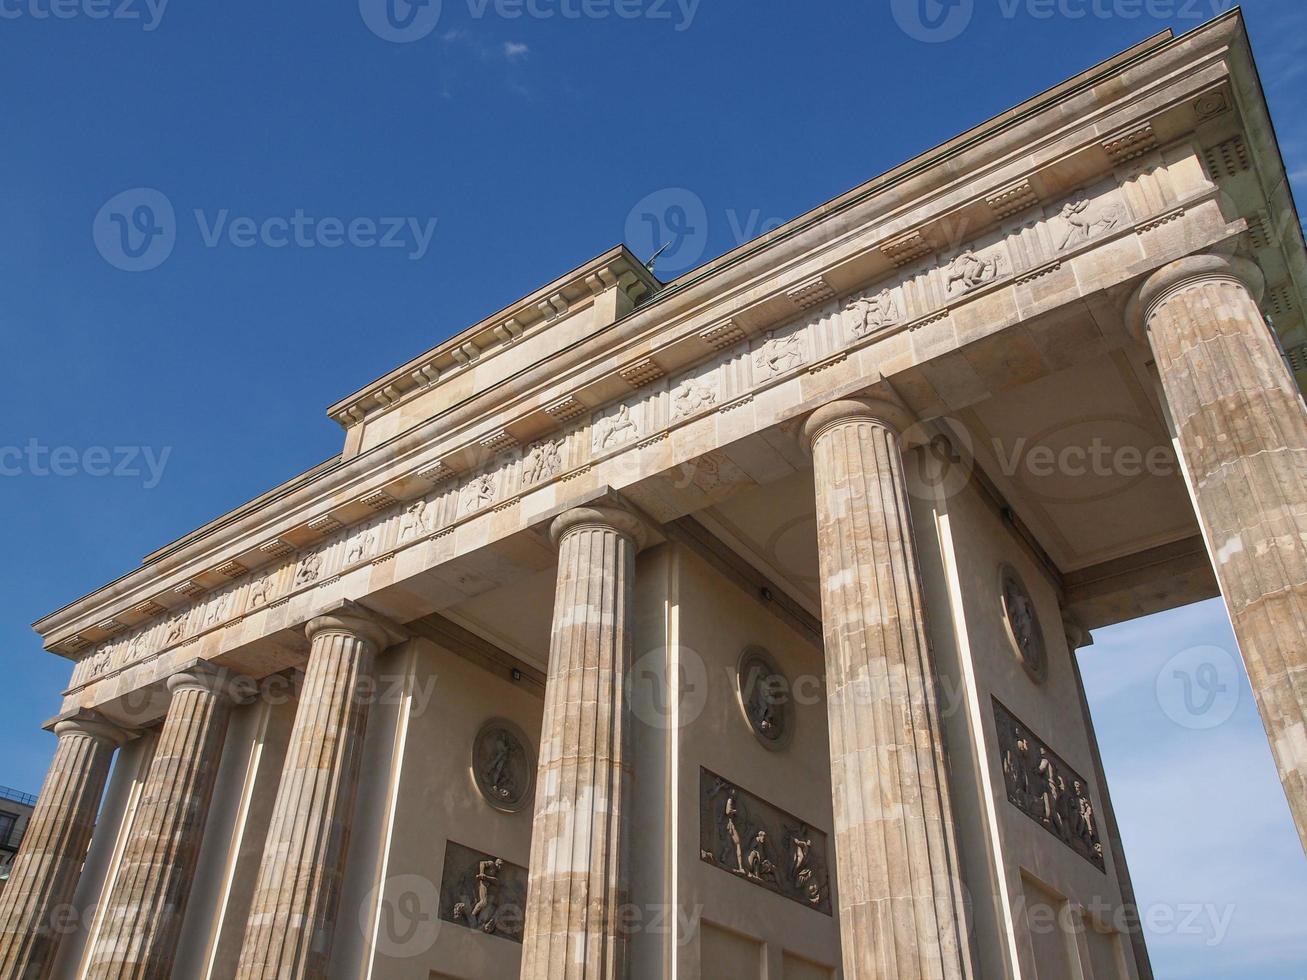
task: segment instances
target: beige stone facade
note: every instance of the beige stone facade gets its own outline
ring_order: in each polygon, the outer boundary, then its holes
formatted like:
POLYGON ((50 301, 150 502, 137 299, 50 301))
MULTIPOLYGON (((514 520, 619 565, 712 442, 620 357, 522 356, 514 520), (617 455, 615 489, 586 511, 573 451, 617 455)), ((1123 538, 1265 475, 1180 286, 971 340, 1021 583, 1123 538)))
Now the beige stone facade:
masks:
POLYGON ((1074 657, 1088 630, 1224 593, 1299 829, 1307 828, 1303 675, 1303 399, 1280 351, 1306 342, 1307 255, 1238 13, 1179 38, 1157 37, 679 280, 663 284, 619 246, 331 406, 344 434, 341 455, 152 555, 143 567, 38 622, 47 649, 74 662, 58 721, 56 763, 0 906, 0 978, 229 977, 684 980, 1152 977, 1145 946, 1127 913, 1134 896, 1074 657), (55 908, 74 911, 65 928, 42 930, 55 908), (1109 446, 1109 466, 1086 453, 1090 439, 1109 446))

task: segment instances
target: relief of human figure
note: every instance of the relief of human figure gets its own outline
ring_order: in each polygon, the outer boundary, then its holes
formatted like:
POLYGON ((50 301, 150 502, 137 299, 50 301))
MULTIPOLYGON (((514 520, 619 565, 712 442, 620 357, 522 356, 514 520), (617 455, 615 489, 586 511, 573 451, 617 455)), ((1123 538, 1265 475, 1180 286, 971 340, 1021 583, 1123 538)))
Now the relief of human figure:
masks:
POLYGON ((606 449, 638 437, 638 428, 631 414, 630 407, 622 403, 614 415, 601 419, 599 423, 599 449, 606 449))
POLYGON ((524 479, 527 484, 535 484, 559 472, 563 466, 558 444, 553 440, 545 440, 534 445, 526 458, 524 468, 524 479))
POLYGON ((491 759, 487 767, 487 779, 493 793, 503 800, 511 797, 511 774, 509 770, 513 749, 511 741, 505 732, 501 731, 496 734, 495 745, 491 759))
POLYGON ((767 333, 765 342, 755 354, 755 365, 769 376, 779 374, 794 368, 803 362, 803 354, 798 337, 793 334, 778 337, 771 333, 767 333))
POLYGON ((1120 204, 1095 204, 1087 198, 1064 204, 1059 216, 1068 226, 1067 231, 1059 248, 1064 250, 1074 243, 1088 242, 1097 233, 1114 229, 1124 218, 1124 212, 1120 204))
POLYGON ((1075 835, 1092 850, 1101 851, 1096 824, 1096 815, 1085 784, 1078 778, 1073 780, 1074 820, 1075 835))
POLYGON ((355 539, 352 543, 346 557, 346 564, 350 565, 362 561, 372 553, 375 547, 376 538, 375 533, 369 530, 355 539))
POLYGON ((1030 780, 1031 766, 1029 743, 1022 730, 1014 726, 1011 733, 1012 741, 1004 754, 1003 761, 1004 772, 1010 793, 1017 805, 1026 810, 1030 810, 1032 797, 1030 780))
POLYGON ((1041 790, 1040 799, 1043 821, 1051 828, 1057 830, 1060 823, 1059 802, 1060 797, 1059 780, 1055 765, 1046 748, 1041 746, 1040 751, 1040 758, 1037 769, 1040 779, 1041 790))
POLYGON ((488 475, 482 475, 473 479, 466 488, 466 500, 464 508, 465 513, 471 513, 493 501, 496 492, 493 479, 488 475))
POLYGON ((414 539, 426 530, 425 515, 427 504, 425 500, 417 500, 409 505, 402 514, 399 535, 399 542, 406 542, 414 539))
POLYGON ((167 632, 165 638, 165 644, 170 644, 181 641, 185 633, 186 619, 184 614, 178 614, 170 620, 167 632))
POLYGON ((858 338, 864 337, 873 330, 896 323, 899 318, 897 306, 889 289, 885 288, 879 293, 873 296, 859 296, 852 300, 847 309, 853 314, 852 329, 858 338))
POLYGON ((453 909, 453 918, 466 920, 470 926, 481 929, 484 933, 493 933, 496 928, 494 901, 499 885, 499 875, 505 865, 502 858, 479 861, 476 877, 477 885, 477 901, 469 912, 466 901, 456 903, 453 909))
POLYGON ((321 554, 317 552, 310 552, 304 556, 296 573, 295 582, 296 586, 308 584, 317 580, 321 572, 322 558, 321 554))
POLYGON ((737 823, 739 811, 735 793, 731 791, 728 796, 725 806, 725 822, 726 830, 734 851, 736 866, 735 871, 739 874, 746 874, 742 840, 737 823))
POLYGON ((999 256, 984 258, 976 254, 972 247, 968 246, 952 262, 948 270, 946 292, 951 293, 955 284, 961 284, 965 290, 974 288, 997 278, 1001 270, 999 256))
POLYGON ((249 607, 254 608, 267 604, 272 581, 272 575, 266 575, 256 580, 251 586, 249 596, 249 607))
POLYGON ((759 830, 754 836, 745 864, 746 876, 752 880, 757 881, 769 880, 778 884, 774 864, 768 857, 768 838, 765 831, 759 830))
POLYGON ((804 826, 790 833, 792 851, 790 873, 794 887, 805 894, 810 903, 816 905, 821 902, 821 885, 816 879, 813 869, 809 863, 813 842, 807 827, 804 826))
POLYGON ((676 389, 674 396, 674 418, 680 418, 714 405, 717 399, 717 394, 713 387, 700 379, 688 378, 676 389))
POLYGON ((1031 656, 1035 636, 1035 612, 1031 601, 1010 583, 1006 590, 1006 603, 1014 637, 1023 656, 1031 656))

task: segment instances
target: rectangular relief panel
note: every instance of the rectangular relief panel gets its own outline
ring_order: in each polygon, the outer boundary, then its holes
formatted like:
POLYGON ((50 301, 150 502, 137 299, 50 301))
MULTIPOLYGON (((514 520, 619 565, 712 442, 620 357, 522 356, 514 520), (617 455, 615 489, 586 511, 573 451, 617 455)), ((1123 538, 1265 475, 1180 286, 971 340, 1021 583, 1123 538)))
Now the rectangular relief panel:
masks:
POLYGON ((706 769, 701 768, 701 859, 744 880, 827 915, 832 915, 829 881, 827 835, 803 821, 744 790, 706 769))
POLYGON ((1097 811, 1090 797, 1089 783, 995 698, 993 704, 1006 791, 1009 802, 1098 869, 1105 872, 1104 855, 1097 824, 1097 811))
POLYGON ((447 841, 440 893, 440 919, 521 944, 523 940, 526 910, 528 872, 525 868, 451 841, 447 841))

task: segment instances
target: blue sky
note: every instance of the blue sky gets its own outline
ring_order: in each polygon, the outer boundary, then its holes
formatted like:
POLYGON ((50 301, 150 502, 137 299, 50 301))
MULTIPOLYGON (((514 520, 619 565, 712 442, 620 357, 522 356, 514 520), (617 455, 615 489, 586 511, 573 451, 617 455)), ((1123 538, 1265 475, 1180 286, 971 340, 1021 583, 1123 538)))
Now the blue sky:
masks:
MULTIPOLYGON (((37 790, 53 746, 37 726, 55 710, 68 665, 42 652, 29 622, 123 573, 146 552, 338 451, 342 435, 323 410, 337 398, 624 238, 645 254, 656 234, 678 242, 659 270, 670 276, 752 237, 1170 25, 1185 31, 1228 5, 1221 0, 965 0, 926 10, 942 27, 926 42, 917 0, 586 0, 450 0, 390 16, 372 0, 198 3, 194 0, 53 0, 0 0, 0 330, 6 355, 0 445, 24 450, 0 477, 0 512, 8 516, 0 581, 0 635, 10 696, 0 717, 0 783, 37 790), (176 223, 140 258, 123 252, 105 204, 140 187, 154 190, 172 207, 176 223), (645 222, 652 201, 666 228, 645 222)), ((1177 936, 1157 948, 1162 977, 1303 977, 1307 952, 1281 908, 1304 908, 1307 878, 1250 704, 1217 730, 1195 736, 1117 680, 1147 671, 1177 639, 1234 649, 1219 609, 1206 606, 1106 633, 1085 663, 1143 900, 1236 901, 1243 910, 1215 954, 1177 936)), ((1301 121, 1307 17, 1300 0, 1252 0, 1245 8, 1296 189, 1307 186, 1307 126, 1301 121)))

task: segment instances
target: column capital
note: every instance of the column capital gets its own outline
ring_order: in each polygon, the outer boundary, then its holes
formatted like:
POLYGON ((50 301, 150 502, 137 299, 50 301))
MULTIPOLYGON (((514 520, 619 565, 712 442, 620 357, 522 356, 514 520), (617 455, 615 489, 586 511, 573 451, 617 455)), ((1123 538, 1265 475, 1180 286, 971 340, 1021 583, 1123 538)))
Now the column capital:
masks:
POLYGON ((166 686, 171 695, 186 690, 203 690, 238 704, 246 703, 257 695, 259 689, 256 681, 243 675, 236 674, 220 666, 204 660, 195 660, 167 678, 166 686))
POLYGON ((810 449, 821 435, 834 426, 847 422, 858 421, 869 421, 886 428, 900 436, 917 421, 909 409, 897 402, 885 397, 870 397, 838 400, 820 407, 810 415, 803 428, 805 446, 810 449))
POLYGON ((77 709, 57 716, 42 726, 57 736, 68 734, 80 734, 97 740, 113 748, 119 747, 134 738, 139 733, 111 722, 98 712, 87 709, 77 709))
POLYGON ((608 505, 574 507, 555 518, 550 527, 550 536, 555 545, 559 545, 564 537, 573 531, 589 528, 600 528, 614 531, 634 542, 637 552, 648 545, 651 539, 651 530, 644 520, 631 512, 619 507, 608 505))
POLYGON ((1073 655, 1079 649, 1092 646, 1094 641, 1090 632, 1073 616, 1067 613, 1063 613, 1063 622, 1064 634, 1073 655))
POLYGON ((1265 291, 1265 276, 1255 262, 1241 257, 1207 253, 1188 256, 1165 265, 1153 272, 1137 290, 1126 309, 1126 324, 1132 336, 1147 344, 1147 325, 1153 312, 1182 288, 1203 281, 1233 281, 1245 286, 1255 302, 1260 303, 1265 291))
POLYGON ((375 652, 379 652, 408 638, 407 632, 384 617, 351 600, 344 600, 321 611, 305 624, 305 633, 311 643, 319 635, 324 633, 347 634, 371 644, 375 652))

